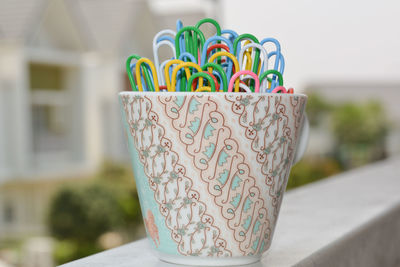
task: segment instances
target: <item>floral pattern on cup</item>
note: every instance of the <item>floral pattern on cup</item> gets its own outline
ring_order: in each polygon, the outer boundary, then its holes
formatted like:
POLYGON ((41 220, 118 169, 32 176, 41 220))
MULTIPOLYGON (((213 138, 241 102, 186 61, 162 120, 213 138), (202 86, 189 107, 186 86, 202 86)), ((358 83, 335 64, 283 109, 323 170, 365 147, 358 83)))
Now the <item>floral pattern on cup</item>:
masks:
POLYGON ((160 104, 165 106, 166 119, 170 121, 180 142, 184 144, 187 153, 192 157, 193 165, 198 171, 203 182, 208 183, 208 192, 214 199, 215 206, 219 206, 223 217, 227 222, 228 228, 232 231, 235 242, 239 243, 239 249, 245 255, 253 255, 262 252, 269 243, 271 230, 266 208, 255 178, 250 175, 250 167, 244 153, 240 152, 239 144, 232 135, 232 130, 226 125, 224 114, 219 110, 218 105, 211 97, 194 95, 189 97, 181 96, 168 98, 159 97, 160 104))
MULTIPOLYGON (((122 93, 121 98, 129 133, 127 137, 132 139, 152 191, 154 195, 145 197, 152 198, 170 232, 171 239, 177 244, 177 250, 180 255, 219 257, 260 255, 269 248, 294 155, 300 131, 306 98, 295 95, 215 94, 192 94, 122 93)), ((151 231, 151 218, 148 214, 145 220, 149 234, 156 244, 156 231, 151 231)))
POLYGON ((207 207, 200 199, 200 194, 192 188, 193 182, 189 177, 185 176, 185 167, 179 163, 179 156, 173 149, 173 142, 165 137, 165 129, 159 122, 159 115, 152 111, 152 103, 150 99, 140 96, 131 97, 126 95, 122 97, 122 101, 128 124, 130 133, 133 139, 146 175, 149 180, 150 187, 154 192, 154 202, 158 205, 160 212, 165 218, 166 227, 171 231, 171 237, 177 244, 178 252, 183 255, 200 256, 231 256, 231 252, 225 248, 227 242, 220 237, 220 229, 215 226, 213 216, 207 212, 207 207))
POLYGON ((302 115, 307 99, 294 96, 289 99, 285 98, 280 95, 273 95, 258 97, 251 95, 241 95, 233 96, 226 96, 226 100, 232 103, 231 107, 232 113, 239 116, 238 120, 240 125, 243 129, 244 136, 251 141, 251 150, 257 154, 256 160, 261 166, 261 170, 265 177, 265 184, 269 186, 269 192, 274 209, 274 217, 277 218, 279 209, 278 205, 285 189, 291 165, 296 147, 294 145, 298 137, 300 128, 302 121, 302 115), (290 109, 293 116, 288 115, 290 109))

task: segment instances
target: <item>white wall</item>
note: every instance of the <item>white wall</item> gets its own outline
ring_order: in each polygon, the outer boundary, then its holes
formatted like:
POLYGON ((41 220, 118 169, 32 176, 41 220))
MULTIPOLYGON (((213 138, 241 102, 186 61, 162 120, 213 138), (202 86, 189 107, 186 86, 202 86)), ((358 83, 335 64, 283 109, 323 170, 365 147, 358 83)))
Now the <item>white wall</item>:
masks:
POLYGON ((318 81, 343 82, 349 81, 362 82, 383 82, 400 83, 400 2, 395 0, 376 1, 366 0, 341 0, 329 1, 295 0, 265 1, 249 0, 245 1, 235 0, 221 0, 223 8, 223 27, 236 30, 239 34, 244 33, 253 33, 260 39, 267 37, 275 37, 280 41, 286 61, 285 86, 292 86, 298 89, 302 89, 310 83, 318 81))
POLYGON ((0 183, 6 180, 10 175, 17 176, 23 175, 29 164, 29 158, 28 153, 30 150, 29 142, 30 130, 30 118, 26 116, 28 108, 28 97, 25 89, 26 85, 26 73, 24 53, 20 46, 14 45, 0 44, 0 83, 2 84, 0 97, 5 97, 0 102, 2 106, 0 111, 3 111, 0 128, 1 133, 0 137, 2 140, 0 143, 2 152, 0 158, 0 183))

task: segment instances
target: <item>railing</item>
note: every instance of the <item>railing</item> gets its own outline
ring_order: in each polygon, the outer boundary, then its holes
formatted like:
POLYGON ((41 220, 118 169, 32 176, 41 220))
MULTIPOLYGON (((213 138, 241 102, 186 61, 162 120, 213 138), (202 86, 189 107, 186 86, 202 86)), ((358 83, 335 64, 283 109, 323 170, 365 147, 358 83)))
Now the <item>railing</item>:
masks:
MULTIPOLYGON (((400 158, 393 158, 320 181, 288 192, 284 198, 276 231, 270 250, 264 254, 261 263, 246 266, 362 266, 400 266, 400 158)), ((149 243, 145 239, 63 265, 63 267, 100 266, 121 267, 130 266, 176 266, 159 261, 150 249, 149 243)))

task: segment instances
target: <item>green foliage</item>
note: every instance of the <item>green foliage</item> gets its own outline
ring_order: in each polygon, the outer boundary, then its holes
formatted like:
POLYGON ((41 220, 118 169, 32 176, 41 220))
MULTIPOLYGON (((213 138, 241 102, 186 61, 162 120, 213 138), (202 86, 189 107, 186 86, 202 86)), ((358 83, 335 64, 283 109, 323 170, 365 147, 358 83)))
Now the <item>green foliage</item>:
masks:
POLYGON ((333 132, 337 142, 341 144, 374 144, 386 138, 388 130, 388 124, 382 105, 374 101, 373 101, 362 104, 346 103, 336 108, 333 114, 333 132))
POLYGON ((113 185, 121 186, 126 187, 130 189, 136 189, 133 177, 133 174, 130 167, 121 164, 117 164, 112 162, 104 162, 99 172, 96 176, 96 178, 103 182, 106 182, 113 185))
POLYGON ((318 94, 314 92, 308 92, 307 94, 308 98, 306 108, 306 112, 311 126, 315 126, 318 125, 325 115, 329 112, 334 108, 332 104, 331 104, 318 94))
POLYGON ((88 256, 102 251, 102 249, 95 243, 87 243, 89 242, 81 243, 77 243, 76 241, 68 240, 63 240, 55 242, 54 254, 54 258, 57 264, 61 264, 69 262, 73 260, 88 256))
POLYGON ((338 162, 333 158, 304 158, 292 167, 288 182, 287 189, 291 189, 310 183, 323 179, 335 174, 339 173, 343 170, 338 162))
POLYGON ((142 221, 138 198, 132 174, 126 166, 113 164, 109 163, 105 163, 99 173, 94 177, 89 179, 85 182, 67 186, 61 189, 55 196, 50 206, 48 221, 50 231, 58 240, 54 254, 56 262, 60 264, 93 254, 102 250, 98 243, 98 238, 103 234, 110 231, 117 231, 125 233, 133 232, 142 221))
POLYGON ((381 104, 373 101, 362 104, 346 103, 336 108, 332 115, 332 128, 336 144, 334 153, 341 163, 348 169, 361 166, 371 162, 386 158, 385 141, 389 128, 383 108, 381 104))
POLYGON ((343 104, 332 104, 315 92, 308 92, 308 101, 306 111, 312 126, 321 127, 329 127, 328 131, 331 131, 335 145, 331 152, 344 168, 348 169, 364 165, 370 162, 380 160, 386 157, 385 142, 387 134, 389 130, 389 125, 382 104, 376 101, 361 103, 348 102, 343 104))
POLYGON ((80 242, 91 241, 95 241, 99 235, 120 225, 121 215, 122 212, 115 197, 111 193, 108 189, 101 185, 95 184, 91 184, 78 188, 64 188, 59 192, 51 204, 49 217, 50 223, 50 231, 56 238, 63 239, 73 239, 80 242))
POLYGON ((123 223, 122 227, 132 227, 137 225, 141 223, 142 221, 141 211, 136 188, 131 169, 124 165, 120 165, 108 162, 106 162, 103 166, 96 178, 98 182, 102 184, 111 190, 116 198, 119 205, 119 207, 122 211, 122 217, 123 223))

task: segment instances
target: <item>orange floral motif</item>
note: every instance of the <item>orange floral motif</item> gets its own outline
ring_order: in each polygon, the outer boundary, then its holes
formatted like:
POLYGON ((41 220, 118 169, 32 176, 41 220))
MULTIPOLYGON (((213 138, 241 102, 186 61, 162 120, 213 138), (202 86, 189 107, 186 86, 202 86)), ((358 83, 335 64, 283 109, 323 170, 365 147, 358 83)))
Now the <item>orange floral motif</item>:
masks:
POLYGON ((158 229, 156 224, 155 221, 153 213, 149 210, 147 212, 147 218, 144 218, 145 225, 148 233, 152 239, 156 246, 157 248, 160 243, 158 229))

